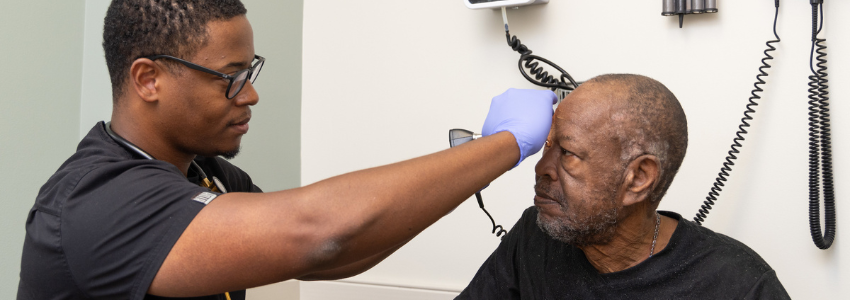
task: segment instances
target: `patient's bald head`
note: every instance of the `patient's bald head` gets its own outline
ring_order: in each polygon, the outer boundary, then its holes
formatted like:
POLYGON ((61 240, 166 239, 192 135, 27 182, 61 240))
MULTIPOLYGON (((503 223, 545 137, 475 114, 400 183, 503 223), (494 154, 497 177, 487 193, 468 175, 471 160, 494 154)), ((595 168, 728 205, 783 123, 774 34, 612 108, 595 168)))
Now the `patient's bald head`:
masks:
POLYGON ((584 83, 592 85, 593 90, 609 94, 596 99, 607 102, 611 107, 611 118, 607 129, 612 136, 617 139, 621 147, 621 161, 624 165, 640 155, 647 154, 655 155, 661 163, 661 170, 658 184, 651 194, 649 200, 656 201, 661 199, 672 182, 682 162, 686 152, 688 141, 687 122, 685 114, 678 100, 669 89, 661 83, 646 76, 630 74, 606 74, 594 78, 584 83))

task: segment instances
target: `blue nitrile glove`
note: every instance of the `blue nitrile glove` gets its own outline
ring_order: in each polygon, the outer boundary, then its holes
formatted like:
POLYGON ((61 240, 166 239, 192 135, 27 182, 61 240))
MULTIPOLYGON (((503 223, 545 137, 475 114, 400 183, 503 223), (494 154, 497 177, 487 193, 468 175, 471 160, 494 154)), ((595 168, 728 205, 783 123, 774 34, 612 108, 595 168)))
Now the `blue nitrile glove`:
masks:
POLYGON ((557 102, 557 98, 553 91, 545 90, 516 89, 508 89, 506 92, 493 98, 489 111, 482 130, 482 135, 486 136, 503 131, 508 131, 514 135, 520 149, 520 158, 515 167, 519 165, 525 158, 538 152, 546 141, 551 126, 553 113, 553 105, 557 102))

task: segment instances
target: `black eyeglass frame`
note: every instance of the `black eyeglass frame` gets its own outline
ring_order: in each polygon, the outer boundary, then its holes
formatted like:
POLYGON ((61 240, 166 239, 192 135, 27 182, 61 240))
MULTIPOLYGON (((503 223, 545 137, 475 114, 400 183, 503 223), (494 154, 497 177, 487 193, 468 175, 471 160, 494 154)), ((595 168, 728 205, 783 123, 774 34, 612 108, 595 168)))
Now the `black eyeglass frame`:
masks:
POLYGON ((201 66, 179 58, 167 55, 154 55, 142 57, 153 61, 160 58, 166 58, 174 60, 192 69, 214 75, 230 81, 229 82, 225 95, 228 100, 233 99, 241 90, 244 86, 246 82, 250 80, 252 85, 257 78, 266 58, 258 55, 254 55, 254 59, 258 60, 249 68, 238 71, 233 75, 226 74, 201 66), (228 97, 235 81, 243 72, 249 72, 246 76, 246 78, 236 89, 232 96, 228 97))

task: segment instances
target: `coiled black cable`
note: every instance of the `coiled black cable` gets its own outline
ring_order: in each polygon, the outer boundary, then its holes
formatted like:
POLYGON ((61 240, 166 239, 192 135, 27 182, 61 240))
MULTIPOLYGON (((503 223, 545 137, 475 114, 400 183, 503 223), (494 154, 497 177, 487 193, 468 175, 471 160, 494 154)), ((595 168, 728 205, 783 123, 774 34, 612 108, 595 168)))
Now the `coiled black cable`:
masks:
POLYGON ((776 11, 773 26, 773 32, 776 39, 766 42, 767 48, 764 52, 765 57, 761 60, 762 65, 759 69, 759 73, 756 77, 757 81, 754 84, 755 89, 753 89, 743 117, 740 125, 727 156, 720 171, 703 204, 694 218, 694 220, 699 226, 705 220, 725 184, 734 163, 737 158, 735 154, 741 153, 738 149, 743 146, 740 142, 745 140, 744 135, 749 132, 744 128, 750 127, 748 121, 753 120, 752 114, 756 112, 754 107, 760 105, 755 101, 762 98, 757 93, 764 92, 760 85, 767 83, 761 78, 769 75, 765 70, 772 67, 766 62, 774 58, 768 53, 777 50, 772 44, 777 43, 781 41, 777 33, 776 28, 778 18, 779 4, 778 0, 775 3, 776 11))
POLYGON ((832 170, 830 124, 827 70, 827 65, 825 40, 817 37, 823 27, 823 9, 822 0, 812 2, 812 49, 810 55, 810 68, 813 73, 809 77, 809 114, 809 214, 810 230, 813 241, 819 249, 828 249, 834 241, 836 223, 835 219, 834 190, 832 170), (820 219, 820 181, 823 181, 823 193, 825 228, 825 232, 821 232, 820 219), (817 70, 814 63, 817 59, 817 70))
POLYGON ((518 67, 522 75, 529 81, 537 85, 549 88, 553 90, 560 89, 568 91, 574 90, 579 84, 562 68, 556 64, 542 57, 535 55, 515 36, 511 36, 507 25, 505 25, 506 38, 509 46, 515 51, 521 54, 520 58, 518 62, 518 67), (557 79, 546 71, 540 65, 541 62, 561 72, 561 77, 557 79))
POLYGON ((507 233, 507 231, 500 225, 496 225, 496 224, 493 218, 489 213, 484 207, 483 200, 481 195, 481 191, 475 193, 476 198, 478 202, 479 206, 485 213, 491 221, 493 226, 492 233, 493 233, 498 237, 505 238, 501 235, 507 233))

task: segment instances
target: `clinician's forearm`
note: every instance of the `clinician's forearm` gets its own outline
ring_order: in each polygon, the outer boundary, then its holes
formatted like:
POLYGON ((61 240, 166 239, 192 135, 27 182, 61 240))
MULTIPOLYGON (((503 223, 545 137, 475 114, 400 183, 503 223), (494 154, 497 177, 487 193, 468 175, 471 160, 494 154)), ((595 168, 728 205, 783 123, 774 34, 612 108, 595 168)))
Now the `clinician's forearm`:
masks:
POLYGON ((397 245, 392 247, 389 249, 367 258, 339 267, 332 269, 319 271, 297 278, 298 280, 307 281, 330 280, 335 280, 342 279, 358 275, 370 269, 382 261, 395 252, 412 239, 410 238, 397 245))
POLYGON ((334 258, 332 264, 344 265, 363 257, 373 255, 417 234, 431 224, 436 221, 484 186, 511 168, 519 158, 519 149, 513 136, 507 132, 501 132, 448 150, 398 163, 337 176, 305 187, 304 201, 321 201, 321 214, 327 218, 313 217, 336 245, 339 253, 325 253, 334 258))

